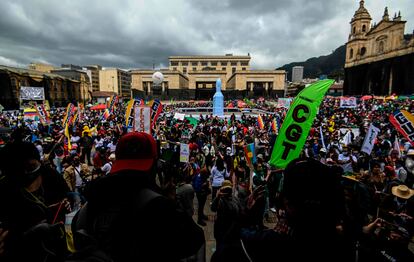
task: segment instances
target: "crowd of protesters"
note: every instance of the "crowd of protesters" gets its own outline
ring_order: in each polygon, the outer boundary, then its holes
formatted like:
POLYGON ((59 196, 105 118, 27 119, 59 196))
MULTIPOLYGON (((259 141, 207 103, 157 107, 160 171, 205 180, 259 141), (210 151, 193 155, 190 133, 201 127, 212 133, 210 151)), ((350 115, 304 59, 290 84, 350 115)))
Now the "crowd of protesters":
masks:
MULTIPOLYGON (((79 210, 87 203, 92 207, 114 203, 122 197, 130 199, 115 210, 124 208, 125 203, 142 206, 133 199, 138 196, 124 191, 134 191, 134 183, 147 184, 147 180, 127 178, 123 184, 112 178, 112 174, 128 170, 151 173, 149 188, 174 203, 175 209, 181 211, 179 216, 164 202, 146 211, 155 214, 147 221, 181 228, 156 230, 152 229, 157 238, 170 233, 166 240, 188 242, 187 247, 160 242, 141 254, 152 254, 153 258, 164 255, 173 261, 204 261, 202 240, 190 242, 202 238, 194 225, 189 222, 183 225, 184 217, 194 217, 197 224, 203 227, 208 219, 204 211, 209 208, 216 214, 214 220, 214 234, 217 249, 211 261, 265 261, 270 257, 293 260, 305 252, 309 257, 324 261, 413 261, 413 255, 409 250, 414 234, 414 147, 398 133, 389 121, 389 116, 396 108, 414 112, 414 103, 409 99, 399 100, 371 99, 359 102, 355 108, 341 108, 339 98, 324 98, 300 158, 294 161, 284 170, 272 168, 268 163, 287 109, 278 107, 276 102, 263 100, 245 104, 249 109, 260 109, 264 127, 258 125, 257 115, 237 113, 220 118, 205 113, 180 120, 173 116, 179 108, 212 107, 211 101, 167 103, 152 132, 152 138, 136 138, 143 143, 152 139, 157 147, 153 155, 132 156, 126 151, 148 150, 135 143, 133 138, 125 142, 128 130, 124 125, 125 108, 120 102, 114 113, 104 120, 99 111, 84 110, 82 119, 70 126, 70 147, 62 125, 65 109, 51 108, 49 125, 33 121, 23 121, 22 116, 14 113, 5 113, 0 116, 0 127, 12 129, 2 136, 0 192, 0 257, 10 261, 30 256, 32 261, 84 261, 78 251, 71 255, 66 246, 56 246, 66 237, 58 233, 64 230, 57 222, 65 220, 65 214, 79 210), (360 151, 370 123, 380 129, 371 155, 360 151), (190 146, 189 162, 180 162, 180 147, 183 143, 190 146), (127 167, 148 158, 155 160, 149 169, 127 167), (246 154, 246 145, 254 144, 254 159, 246 154), (276 217, 276 226, 270 229, 265 226, 271 217, 276 217), (124 165, 121 169, 113 167, 123 161, 124 165), (161 207, 171 210, 165 212, 155 211, 161 207), (129 143, 139 148, 135 150, 124 143, 129 143), (274 119, 278 122, 276 128, 271 126, 274 119), (184 233, 186 227, 193 235, 184 233)), ((141 256, 133 247, 121 254, 122 247, 112 241, 96 244, 96 251, 104 250, 119 261, 127 261, 128 256, 141 256)), ((74 235, 75 250, 81 250, 87 241, 74 235)), ((125 221, 114 220, 119 224, 133 222, 122 216, 125 221)), ((237 101, 230 102, 226 106, 237 108, 237 101)), ((118 229, 135 226, 122 224, 118 229)), ((137 245, 146 246, 142 241, 135 241, 137 245)), ((103 236, 95 231, 97 240, 103 236)), ((124 237, 114 233, 117 239, 124 237)), ((99 261, 107 261, 105 255, 99 261)))

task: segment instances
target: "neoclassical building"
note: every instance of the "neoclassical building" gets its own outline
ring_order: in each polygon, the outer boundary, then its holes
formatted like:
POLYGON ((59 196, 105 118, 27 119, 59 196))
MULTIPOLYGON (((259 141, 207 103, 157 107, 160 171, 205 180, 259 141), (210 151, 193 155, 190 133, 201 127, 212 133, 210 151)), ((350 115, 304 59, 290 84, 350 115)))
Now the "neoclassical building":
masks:
POLYGON ((391 19, 386 6, 381 22, 372 24, 372 19, 362 0, 350 23, 351 27, 348 41, 346 45, 345 77, 344 90, 344 94, 351 95, 373 94, 380 95, 388 95, 393 93, 400 94, 410 94, 414 93, 414 38, 413 34, 404 34, 406 21, 402 21, 401 12, 395 13, 391 19))
POLYGON ((184 99, 211 99, 215 91, 216 80, 220 77, 222 84, 222 91, 227 99, 251 96, 279 97, 284 95, 286 71, 280 70, 252 70, 250 67, 250 55, 246 56, 233 56, 231 53, 223 56, 173 56, 169 57, 169 68, 159 70, 164 76, 164 80, 162 84, 154 87, 151 76, 156 70, 144 69, 131 70, 131 89, 135 95, 150 96, 154 97, 184 99))

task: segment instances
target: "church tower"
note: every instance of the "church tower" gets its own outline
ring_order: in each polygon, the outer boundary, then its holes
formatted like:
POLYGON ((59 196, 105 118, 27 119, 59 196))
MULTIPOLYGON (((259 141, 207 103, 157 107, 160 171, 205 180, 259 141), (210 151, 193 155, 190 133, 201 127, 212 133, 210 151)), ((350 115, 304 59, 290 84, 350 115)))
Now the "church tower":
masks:
POLYGON ((367 10, 364 5, 365 0, 360 0, 360 5, 358 9, 355 13, 350 23, 351 25, 351 29, 347 45, 346 58, 346 63, 352 62, 356 60, 365 56, 367 51, 366 42, 367 38, 366 37, 367 32, 370 30, 372 18, 367 10))

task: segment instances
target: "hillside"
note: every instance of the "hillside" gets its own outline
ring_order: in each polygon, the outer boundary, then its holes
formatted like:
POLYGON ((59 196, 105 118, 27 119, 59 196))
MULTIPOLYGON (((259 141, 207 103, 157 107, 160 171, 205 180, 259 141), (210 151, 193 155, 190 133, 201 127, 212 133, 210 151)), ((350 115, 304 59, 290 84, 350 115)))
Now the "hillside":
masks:
POLYGON ((322 56, 318 57, 314 57, 309 59, 304 62, 294 62, 283 66, 276 69, 281 69, 286 70, 287 74, 288 80, 291 81, 291 76, 293 66, 304 66, 304 78, 316 78, 322 75, 328 75, 329 78, 338 78, 343 79, 344 72, 343 68, 345 60, 346 50, 345 45, 342 45, 334 51, 329 55, 322 56))

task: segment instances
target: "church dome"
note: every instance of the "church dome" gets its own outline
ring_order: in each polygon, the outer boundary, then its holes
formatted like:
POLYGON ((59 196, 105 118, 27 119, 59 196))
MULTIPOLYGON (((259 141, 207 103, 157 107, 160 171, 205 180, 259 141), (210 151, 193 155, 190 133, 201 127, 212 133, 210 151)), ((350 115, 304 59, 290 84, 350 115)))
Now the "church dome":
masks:
POLYGON ((370 19, 371 21, 371 17, 368 11, 365 7, 364 4, 364 0, 361 0, 360 3, 360 5, 357 11, 355 12, 354 17, 353 17, 351 22, 356 21, 354 20, 365 19, 370 19))

